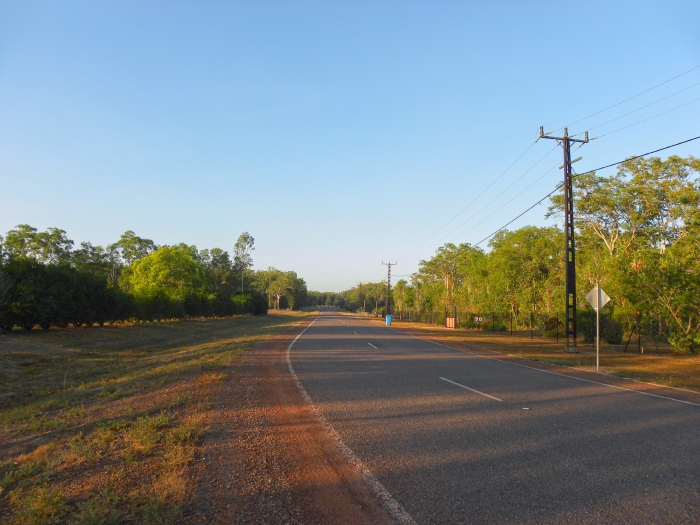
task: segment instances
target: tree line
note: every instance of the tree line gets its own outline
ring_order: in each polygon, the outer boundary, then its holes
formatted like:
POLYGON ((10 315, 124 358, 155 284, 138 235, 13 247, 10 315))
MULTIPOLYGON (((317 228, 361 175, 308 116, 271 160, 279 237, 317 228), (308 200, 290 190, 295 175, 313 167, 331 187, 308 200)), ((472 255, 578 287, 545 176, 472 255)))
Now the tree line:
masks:
POLYGON ((38 325, 44 328, 100 324, 131 320, 149 321, 175 318, 266 314, 276 298, 276 307, 299 308, 307 304, 306 283, 293 272, 281 272, 273 268, 258 272, 251 270, 254 239, 246 232, 240 235, 233 249, 233 257, 226 251, 219 248, 198 250, 196 246, 184 244, 158 246, 152 240, 139 237, 132 231, 125 232, 117 242, 102 248, 85 241, 76 249, 64 230, 52 228, 42 232, 24 223, 0 237, 0 328, 9 331, 16 325, 29 330, 38 325))
MULTIPOLYGON (((700 161, 692 156, 685 158, 672 156, 664 160, 657 158, 637 158, 622 163, 615 174, 606 177, 591 173, 574 177, 574 208, 576 233, 577 301, 580 332, 590 332, 594 317, 584 297, 598 282, 613 300, 604 309, 609 342, 618 342, 624 331, 639 330, 663 334, 678 351, 696 353, 700 350, 700 234, 700 161)), ((564 232, 559 226, 543 227, 527 226, 513 231, 502 230, 490 239, 487 250, 468 244, 444 244, 430 259, 420 261, 419 269, 409 280, 398 281, 391 291, 395 316, 407 309, 444 315, 446 306, 453 305, 465 312, 500 314, 500 319, 512 319, 518 327, 527 327, 534 316, 551 321, 564 318, 564 232)), ((356 287, 342 293, 345 307, 357 309, 366 294, 356 287)), ((552 196, 547 217, 563 218, 563 193, 552 196)), ((382 285, 386 294, 386 283, 362 286, 368 290, 382 285)))

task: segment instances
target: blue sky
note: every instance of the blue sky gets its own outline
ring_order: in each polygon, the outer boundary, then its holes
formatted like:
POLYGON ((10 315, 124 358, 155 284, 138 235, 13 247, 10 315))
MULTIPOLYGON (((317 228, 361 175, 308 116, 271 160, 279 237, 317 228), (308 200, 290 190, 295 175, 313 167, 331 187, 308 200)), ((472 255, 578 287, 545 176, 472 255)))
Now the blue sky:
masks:
MULTIPOLYGON (((187 2, 142 0, 131 2, 0 2, 0 234, 24 222, 40 229, 59 226, 75 241, 107 245, 129 229, 160 244, 184 243, 230 250, 243 230, 255 237, 254 267, 294 270, 315 290, 338 291, 386 276, 382 261, 398 261, 392 275, 408 275, 443 242, 477 242, 552 190, 561 177, 561 152, 551 140, 534 143, 540 126, 557 129, 700 66, 699 2, 287 2, 187 2), (421 245, 466 206, 453 222, 421 245)), ((573 167, 580 172, 700 135, 700 76, 700 68, 572 127, 601 137, 574 153, 585 157, 573 167), (684 107, 607 135, 616 130, 687 103, 684 107)), ((546 225, 544 204, 510 226, 546 225)), ((666 152, 670 154, 700 156, 700 140, 666 152)))

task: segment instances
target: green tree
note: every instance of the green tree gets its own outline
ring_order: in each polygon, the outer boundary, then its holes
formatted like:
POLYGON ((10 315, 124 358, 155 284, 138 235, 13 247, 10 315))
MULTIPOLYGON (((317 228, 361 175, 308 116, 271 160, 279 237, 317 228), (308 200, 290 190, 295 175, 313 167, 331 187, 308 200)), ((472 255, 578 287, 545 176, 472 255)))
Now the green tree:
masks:
POLYGON ((108 249, 112 250, 119 254, 127 265, 131 265, 134 261, 142 259, 155 251, 158 248, 152 240, 139 237, 132 231, 128 230, 121 236, 120 240, 108 247, 108 249))
POLYGON ((179 247, 162 247, 141 259, 134 261, 130 267, 124 269, 122 276, 122 284, 125 289, 137 295, 158 292, 164 292, 171 296, 183 298, 186 294, 196 292, 199 284, 197 265, 194 259, 179 247))
POLYGON ((248 232, 244 232, 239 237, 234 246, 234 268, 240 273, 241 279, 241 294, 243 291, 244 272, 253 266, 253 261, 251 253, 254 249, 254 239, 248 232))
POLYGON ((406 305, 409 296, 410 288, 407 282, 403 278, 396 283, 392 292, 392 297, 396 306, 399 311, 399 318, 403 320, 403 311, 406 305))
POLYGON ((4 248, 8 255, 14 257, 31 257, 45 264, 52 264, 69 263, 71 256, 71 252, 74 242, 68 239, 64 230, 53 227, 44 232, 38 232, 36 228, 23 224, 8 232, 5 239, 4 248))

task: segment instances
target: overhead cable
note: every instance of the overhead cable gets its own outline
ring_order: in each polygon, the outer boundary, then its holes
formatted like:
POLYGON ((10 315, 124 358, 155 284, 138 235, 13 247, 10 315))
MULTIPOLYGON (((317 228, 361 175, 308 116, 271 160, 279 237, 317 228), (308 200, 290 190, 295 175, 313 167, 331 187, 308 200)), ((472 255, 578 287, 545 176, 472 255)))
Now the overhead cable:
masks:
MULTIPOLYGON (((454 233, 480 214, 485 209, 502 196, 536 166, 554 151, 559 146, 555 145, 548 153, 543 156, 540 160, 506 188, 498 195, 488 202, 456 228, 428 247, 425 248, 412 254, 409 259, 415 259, 420 255, 428 251, 431 247, 440 242, 454 233)), ((533 185, 543 177, 554 169, 555 166, 551 168, 532 183, 525 189, 527 189, 533 185)), ((486 219, 483 219, 460 234, 461 235, 469 231, 486 219)), ((510 202, 519 196, 519 194, 508 202, 510 202)))
POLYGON ((665 97, 662 98, 620 116, 607 121, 601 124, 592 127, 587 130, 589 131, 598 128, 620 119, 646 108, 651 106, 660 102, 690 89, 696 86, 700 85, 700 82, 699 82, 665 97))
POLYGON ((652 116, 634 123, 617 129, 604 134, 595 138, 600 138, 617 132, 647 121, 670 112, 696 102, 700 100, 700 98, 698 98, 658 114, 652 116))
POLYGON ((533 147, 536 142, 535 141, 499 175, 478 195, 468 204, 463 208, 451 219, 422 242, 410 249, 404 252, 396 258, 402 258, 419 248, 431 239, 451 223, 466 210, 494 184, 502 177, 533 147))
POLYGON ((663 85, 689 73, 699 68, 700 68, 700 65, 692 68, 676 76, 639 93, 622 101, 612 105, 602 110, 596 112, 588 116, 573 122, 554 131, 551 133, 556 133, 556 132, 580 122, 620 105, 626 102, 644 94, 657 88, 663 85))

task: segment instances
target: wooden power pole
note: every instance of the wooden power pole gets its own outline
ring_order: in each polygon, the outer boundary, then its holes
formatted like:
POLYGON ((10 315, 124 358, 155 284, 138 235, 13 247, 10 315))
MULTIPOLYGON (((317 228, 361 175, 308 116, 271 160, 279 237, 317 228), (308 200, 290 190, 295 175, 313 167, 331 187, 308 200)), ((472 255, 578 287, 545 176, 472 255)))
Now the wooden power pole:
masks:
POLYGON ((391 301, 390 303, 391 297, 390 295, 391 291, 391 286, 390 282, 391 274, 391 267, 392 265, 396 265, 398 263, 390 263, 392 262, 385 263, 381 263, 388 266, 388 281, 387 279, 388 286, 387 307, 387 315, 391 315, 391 301))

